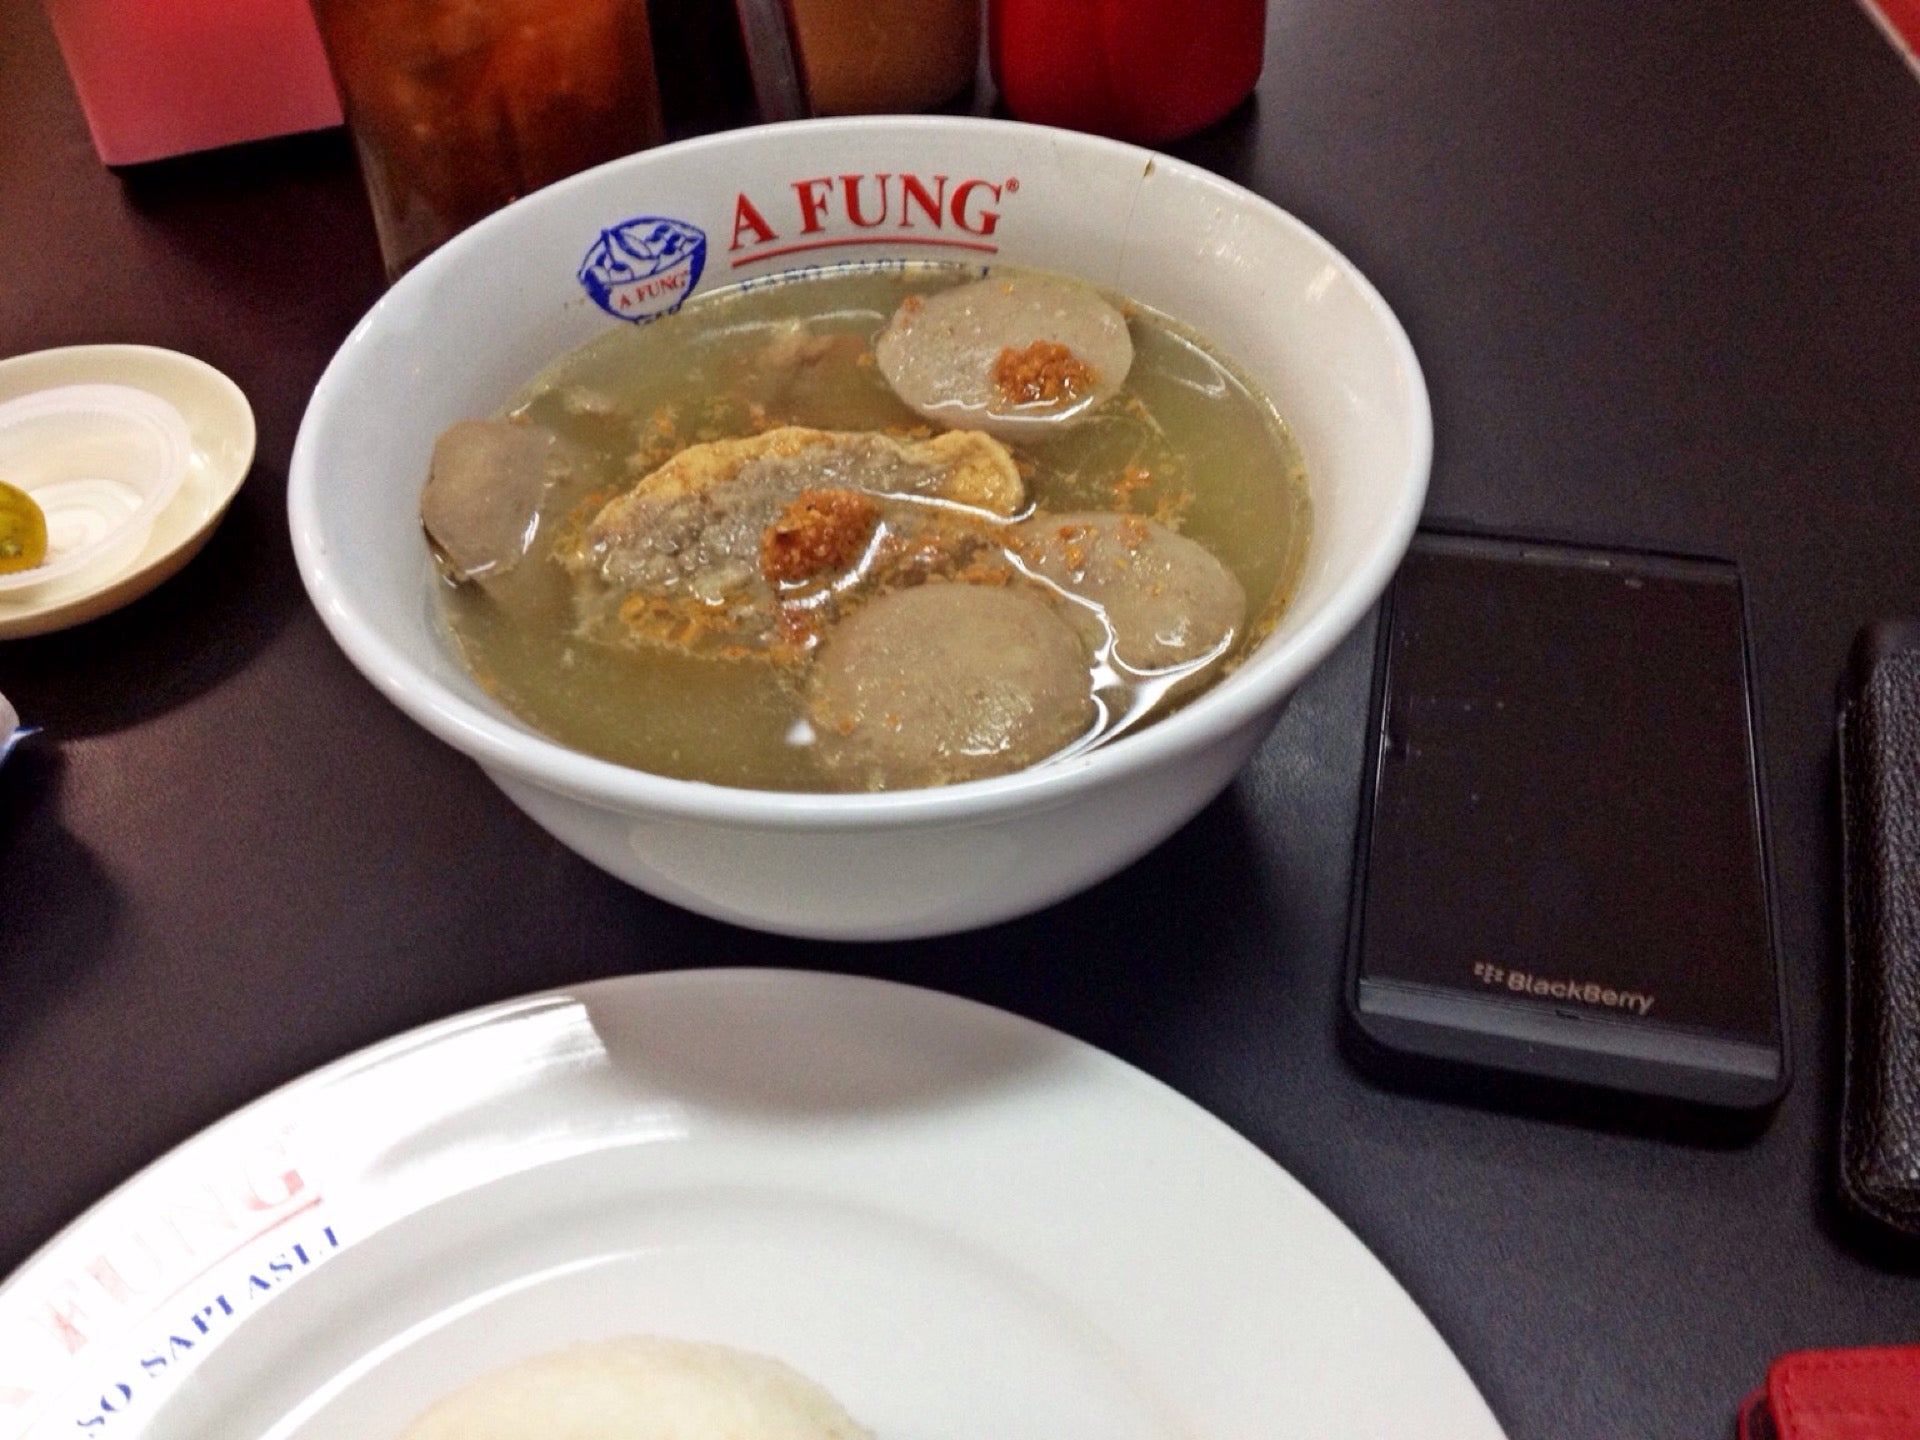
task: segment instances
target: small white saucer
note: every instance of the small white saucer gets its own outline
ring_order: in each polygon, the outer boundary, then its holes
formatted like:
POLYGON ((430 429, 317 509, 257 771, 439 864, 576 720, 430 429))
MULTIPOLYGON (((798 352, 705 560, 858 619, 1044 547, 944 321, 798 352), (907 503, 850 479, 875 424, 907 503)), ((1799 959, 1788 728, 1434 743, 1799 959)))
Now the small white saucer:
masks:
POLYGON ((204 545, 249 471, 257 438, 251 409, 239 388, 222 373, 197 359, 164 349, 134 345, 90 345, 47 350, 0 361, 0 404, 36 392, 64 386, 116 385, 144 391, 177 410, 188 428, 189 448, 185 475, 178 490, 154 518, 144 541, 133 551, 110 549, 95 562, 27 589, 0 593, 0 639, 37 635, 76 625, 105 614, 145 594, 178 571, 204 545))

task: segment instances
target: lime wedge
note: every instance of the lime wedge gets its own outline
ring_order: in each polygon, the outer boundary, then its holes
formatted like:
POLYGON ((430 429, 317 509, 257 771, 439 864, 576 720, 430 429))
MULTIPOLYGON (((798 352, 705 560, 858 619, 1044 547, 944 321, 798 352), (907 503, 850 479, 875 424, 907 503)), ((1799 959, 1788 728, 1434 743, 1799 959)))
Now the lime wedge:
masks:
POLYGON ((45 516, 39 505, 24 490, 0 481, 0 575, 35 568, 46 559, 48 541, 45 516))

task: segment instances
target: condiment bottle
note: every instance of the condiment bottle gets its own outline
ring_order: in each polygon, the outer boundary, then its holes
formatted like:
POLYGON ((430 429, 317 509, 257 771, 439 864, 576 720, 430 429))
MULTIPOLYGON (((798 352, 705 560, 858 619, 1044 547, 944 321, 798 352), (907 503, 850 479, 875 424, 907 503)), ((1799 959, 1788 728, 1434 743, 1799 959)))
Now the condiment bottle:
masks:
POLYGON ((915 111, 938 106, 966 89, 976 72, 980 31, 978 0, 750 0, 736 0, 764 120, 785 119, 801 113, 821 115, 915 111))
POLYGON ((1163 143, 1202 128, 1225 116, 1251 92, 1263 65, 1266 0, 989 0, 989 48, 994 80, 1008 109, 1019 119, 1099 133, 1147 144, 1163 143))

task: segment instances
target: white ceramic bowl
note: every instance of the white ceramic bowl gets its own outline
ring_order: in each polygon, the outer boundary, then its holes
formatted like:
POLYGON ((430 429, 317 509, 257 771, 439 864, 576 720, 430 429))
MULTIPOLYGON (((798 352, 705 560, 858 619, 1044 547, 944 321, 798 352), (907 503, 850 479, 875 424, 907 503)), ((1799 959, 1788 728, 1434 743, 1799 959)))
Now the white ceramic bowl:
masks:
POLYGON ((740 131, 642 153, 540 191, 457 237, 401 280, 352 333, 317 386, 294 448, 288 497, 298 565, 321 617, 353 662, 409 716, 478 762, 514 802, 570 848, 633 885, 699 912, 760 929, 805 936, 874 939, 954 932, 1027 913, 1097 882, 1149 850, 1221 791, 1269 731, 1290 693, 1376 600, 1406 548, 1423 501, 1431 452, 1430 406, 1415 355, 1391 312, 1363 276, 1312 231, 1268 202, 1193 166, 1126 145, 1057 130, 973 119, 892 117, 808 122, 740 131), (416 504, 436 433, 457 419, 491 413, 548 362, 628 316, 669 309, 689 293, 812 265, 881 258, 989 259, 1079 275, 1193 324, 1273 397, 1304 451, 1313 505, 1313 540, 1295 601, 1274 632, 1232 676, 1171 718, 1072 761, 943 789, 864 795, 767 793, 666 779, 585 756, 544 738, 491 701, 456 660, 439 626, 416 504))

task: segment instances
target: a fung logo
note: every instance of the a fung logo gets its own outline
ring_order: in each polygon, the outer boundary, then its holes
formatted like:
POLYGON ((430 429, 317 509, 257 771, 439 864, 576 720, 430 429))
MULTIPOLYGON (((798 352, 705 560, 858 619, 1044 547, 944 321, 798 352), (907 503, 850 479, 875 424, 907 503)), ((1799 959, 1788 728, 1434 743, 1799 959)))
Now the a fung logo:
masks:
POLYGON ((603 230, 581 264, 577 278, 590 297, 611 316, 637 324, 675 312, 694 291, 704 269, 707 247, 706 233, 687 222, 665 217, 640 215, 603 230))

